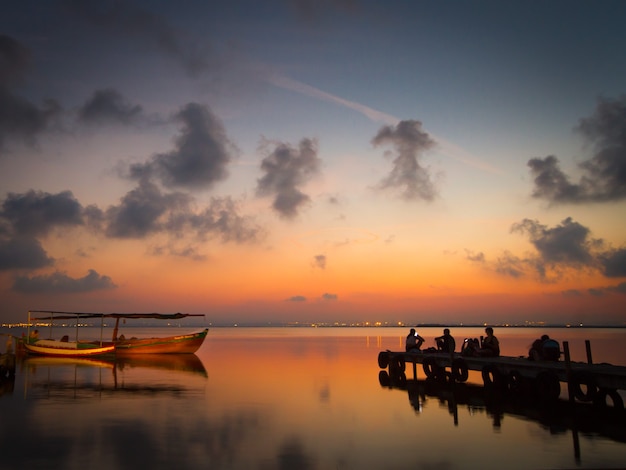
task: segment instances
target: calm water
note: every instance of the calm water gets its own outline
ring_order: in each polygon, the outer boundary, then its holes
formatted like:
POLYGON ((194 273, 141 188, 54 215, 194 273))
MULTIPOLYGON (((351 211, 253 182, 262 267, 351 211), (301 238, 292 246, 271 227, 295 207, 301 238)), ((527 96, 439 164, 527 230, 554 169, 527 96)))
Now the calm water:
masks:
MULTIPOLYGON (((626 466, 626 421, 608 417, 585 406, 576 408, 574 417, 565 403, 545 409, 509 399, 499 400, 485 393, 482 387, 467 385, 454 394, 448 389, 439 389, 421 380, 397 386, 380 382, 377 355, 383 349, 401 350, 407 329, 378 328, 213 328, 199 352, 192 357, 146 358, 114 363, 99 361, 29 358, 18 364, 15 382, 5 383, 0 391, 0 469, 144 469, 306 469, 617 468, 626 466)), ((626 329, 551 329, 547 333, 560 340, 568 340, 573 360, 586 361, 584 339, 591 339, 593 361, 626 365, 626 329)), ((525 355, 532 340, 544 331, 533 329, 495 329, 505 355, 525 355)), ((451 329, 458 343, 466 336, 479 336, 481 329, 451 329)), ((132 331, 137 337, 170 334, 171 328, 132 331)), ((431 347, 441 328, 418 330, 431 347)), ((175 332, 191 332, 195 328, 179 328, 175 332)), ((469 381, 482 384, 481 379, 472 375, 469 381)), ((82 328, 80 337, 88 337, 90 332, 82 328)), ((62 329, 55 329, 54 336, 61 337, 62 329)), ((418 379, 425 378, 418 368, 418 379)))

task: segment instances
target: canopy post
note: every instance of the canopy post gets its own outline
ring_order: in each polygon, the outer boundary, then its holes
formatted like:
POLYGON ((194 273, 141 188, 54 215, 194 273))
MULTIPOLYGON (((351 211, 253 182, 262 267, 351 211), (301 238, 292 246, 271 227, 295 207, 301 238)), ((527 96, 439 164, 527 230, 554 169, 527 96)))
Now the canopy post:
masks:
POLYGON ((117 341, 117 337, 119 322, 119 316, 117 316, 116 319, 114 328, 113 333, 112 341, 115 342, 117 341))

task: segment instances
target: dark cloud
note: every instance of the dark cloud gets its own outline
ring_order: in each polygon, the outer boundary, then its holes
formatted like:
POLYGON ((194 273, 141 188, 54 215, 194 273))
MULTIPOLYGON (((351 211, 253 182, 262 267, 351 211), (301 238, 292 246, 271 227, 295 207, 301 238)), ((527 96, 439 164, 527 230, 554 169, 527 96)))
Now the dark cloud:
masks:
POLYGON ((166 187, 176 187, 190 189, 209 189, 218 182, 227 178, 228 174, 227 167, 237 150, 235 146, 228 138, 221 122, 206 106, 194 103, 189 103, 174 117, 182 124, 182 130, 175 142, 175 149, 168 153, 155 155, 149 163, 132 165, 130 169, 130 176, 135 179, 158 178, 166 187))
POLYGON ((325 255, 316 255, 315 257, 314 255, 313 266, 321 269, 323 269, 322 270, 326 268, 326 265, 327 259, 325 255))
POLYGON ((229 197, 224 198, 212 198, 208 207, 203 211, 198 214, 192 214, 189 218, 189 226, 195 230, 201 238, 210 235, 219 235, 222 241, 241 243, 257 241, 263 237, 264 233, 261 227, 255 224, 252 218, 239 215, 239 208, 237 203, 229 197))
POLYGON ((322 295, 322 299, 324 300, 331 301, 338 300, 338 295, 336 294, 329 293, 325 293, 322 295))
POLYGON ((611 250, 600 255, 599 259, 604 271, 604 275, 608 277, 626 277, 626 248, 611 250))
MULTIPOLYGON (((318 151, 316 140, 305 138, 300 141, 297 149, 285 143, 277 143, 273 151, 262 160, 261 168, 266 174, 257 181, 257 187, 256 191, 258 196, 274 196, 272 207, 282 218, 289 219, 295 218, 301 208, 310 202, 310 197, 302 192, 300 188, 318 174, 321 162, 317 155, 318 151)), ((262 146, 266 146, 269 142, 264 142, 262 146)))
POLYGON ((519 278, 524 276, 527 266, 527 262, 520 258, 507 251, 497 258, 495 265, 495 271, 499 274, 515 278, 519 278))
POLYGON ((300 295, 295 295, 297 296, 293 296, 287 299, 286 300, 286 301, 291 302, 304 302, 308 299, 304 296, 300 295))
POLYGON ((208 46, 202 49, 195 44, 186 43, 183 38, 183 34, 172 27, 165 18, 138 7, 129 2, 122 2, 114 0, 108 0, 100 2, 88 2, 81 0, 65 0, 64 3, 67 8, 91 24, 116 35, 122 34, 128 37, 134 37, 151 42, 166 56, 173 59, 184 68, 186 72, 193 76, 209 69, 209 65, 214 69, 219 63, 219 59, 208 46))
POLYGON ((0 34, 0 152, 3 148, 5 141, 11 140, 33 146, 36 142, 36 137, 47 128, 51 120, 59 114, 60 106, 55 100, 45 100, 41 108, 15 93, 13 89, 21 83, 27 72, 30 61, 30 52, 16 40, 8 36, 0 34))
POLYGON ((35 269, 53 265, 54 259, 50 258, 37 239, 27 236, 10 239, 0 240, 0 270, 27 269, 35 269))
MULTIPOLYGON (((590 229, 568 217, 554 227, 549 227, 531 219, 525 219, 511 226, 511 231, 526 235, 536 251, 521 257, 507 251, 498 256, 495 261, 487 261, 483 253, 475 254, 467 249, 467 260, 478 263, 502 275, 515 278, 520 278, 533 273, 543 282, 551 282, 559 278, 569 270, 601 271, 605 277, 626 277, 626 248, 612 249, 608 248, 603 240, 592 238, 590 229)), ((610 288, 597 288, 601 290, 610 290, 610 288)))
POLYGON ((420 165, 419 161, 423 153, 432 148, 436 144, 428 134, 422 130, 422 122, 413 120, 400 121, 396 126, 383 126, 372 140, 374 146, 390 144, 395 148, 396 156, 393 161, 393 167, 388 176, 381 180, 377 187, 383 190, 390 189, 399 191, 402 198, 406 200, 422 200, 431 201, 436 197, 437 191, 432 181, 428 170, 420 165))
POLYGON ((9 193, 2 205, 0 212, 0 218, 4 219, 10 223, 16 235, 37 236, 46 235, 51 229, 63 226, 67 227, 83 225, 82 207, 70 191, 65 191, 55 194, 32 190, 24 194, 9 193))
POLYGON ((186 211, 189 200, 188 196, 181 193, 163 194, 156 185, 145 180, 140 182, 139 186, 129 192, 123 197, 119 206, 113 206, 107 209, 105 215, 108 225, 106 229, 107 236, 117 238, 143 238, 147 236, 164 230, 167 216, 179 210, 186 211))
POLYGON ((483 252, 481 252, 475 253, 470 250, 465 250, 466 252, 466 259, 473 262, 480 263, 484 263, 485 261, 485 256, 483 252))
POLYGON ((17 84, 23 81, 26 72, 30 65, 31 57, 30 51, 24 46, 12 37, 0 33, 0 86, 7 86, 17 84))
POLYGON ((109 89, 96 90, 93 94, 78 111, 78 115, 79 121, 88 124, 104 124, 108 123, 115 124, 129 124, 137 120, 142 112, 141 106, 129 103, 117 90, 109 88, 109 89))
POLYGON ((626 294, 626 282, 623 282, 615 286, 608 288, 607 289, 607 290, 620 294, 626 294))
POLYGON ((16 278, 13 286, 14 290, 23 293, 78 293, 102 290, 112 289, 116 287, 109 276, 103 276, 99 274, 94 270, 89 270, 88 274, 81 278, 73 278, 64 273, 56 272, 49 275, 43 275, 30 277, 24 276, 20 276, 16 278))
POLYGON ((560 169, 558 159, 554 156, 531 159, 528 164, 534 177, 535 186, 532 197, 545 199, 553 203, 577 203, 618 201, 626 198, 626 95, 614 100, 600 99, 594 114, 590 117, 581 120, 577 129, 593 146, 595 153, 591 159, 580 164, 583 175, 578 183, 572 183, 567 175, 560 169))
MULTIPOLYGON (((192 211, 192 198, 186 194, 177 192, 171 193, 164 193, 153 183, 147 180, 142 180, 138 187, 132 190, 123 197, 119 205, 110 207, 101 215, 93 208, 91 218, 99 225, 105 227, 106 236, 117 238, 143 238, 160 233, 167 233, 177 240, 190 234, 201 240, 218 236, 222 242, 249 243, 260 240, 264 235, 262 228, 255 224, 253 218, 240 215, 238 203, 230 198, 211 198, 209 205, 203 211, 197 212, 192 211)), ((188 247, 184 249, 170 249, 171 253, 181 256, 185 253, 196 260, 200 256, 188 247)))
POLYGON ((568 217, 557 226, 553 228, 549 228, 535 220, 525 219, 521 222, 513 225, 510 231, 518 232, 528 235, 531 242, 537 250, 543 262, 551 264, 561 264, 577 266, 594 264, 593 248, 598 246, 599 241, 590 239, 590 230, 568 217))

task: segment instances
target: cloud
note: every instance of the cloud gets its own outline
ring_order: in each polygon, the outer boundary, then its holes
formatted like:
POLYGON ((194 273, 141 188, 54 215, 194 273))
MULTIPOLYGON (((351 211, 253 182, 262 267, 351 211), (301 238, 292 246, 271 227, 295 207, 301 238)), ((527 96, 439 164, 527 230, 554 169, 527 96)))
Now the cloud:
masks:
POLYGON ((16 278, 13 286, 14 290, 23 293, 77 293, 88 292, 98 290, 105 290, 117 288, 109 276, 102 276, 92 269, 90 269, 87 275, 81 278, 73 278, 62 272, 56 272, 49 275, 43 275, 30 277, 24 276, 20 276, 16 278))
POLYGON ((485 256, 483 252, 474 253, 473 251, 469 250, 466 249, 466 259, 467 259, 472 262, 479 263, 484 263, 485 261, 485 256))
POLYGON ((395 148, 396 156, 393 162, 393 167, 388 176, 381 180, 377 187, 383 190, 390 189, 399 191, 402 198, 409 201, 422 199, 430 202, 436 197, 437 192, 428 171, 418 163, 423 153, 432 148, 436 144, 427 133, 423 131, 421 122, 413 120, 400 121, 396 126, 383 126, 372 140, 374 146, 390 144, 395 148))
POLYGON ((210 48, 200 48, 195 44, 185 43, 182 34, 169 25, 165 18, 135 6, 128 2, 111 1, 97 2, 87 2, 80 0, 65 0, 64 4, 71 11, 91 24, 117 35, 122 34, 128 37, 134 37, 147 40, 153 44, 164 55, 173 59, 191 76, 195 76, 219 64, 219 60, 210 48))
POLYGON ((35 269, 45 267, 54 264, 54 259, 49 257, 37 239, 27 236, 22 236, 18 238, 0 240, 0 270, 27 269, 35 269))
MULTIPOLYGON (((341 106, 356 111, 374 122, 378 122, 393 126, 397 125, 401 120, 397 117, 372 108, 357 102, 351 101, 337 96, 324 91, 302 82, 275 72, 263 72, 263 77, 267 82, 277 87, 341 106)), ((439 136, 430 133, 431 138, 437 142, 437 149, 445 155, 472 167, 477 168, 483 171, 495 174, 503 174, 501 170, 479 159, 466 150, 455 144, 439 136)))
MULTIPOLYGON (((606 278, 619 277, 626 277, 626 248, 615 249, 608 247, 602 239, 592 238, 590 229, 568 217, 555 227, 549 227, 540 223, 536 220, 525 219, 511 226, 511 233, 519 233, 527 236, 535 251, 522 257, 505 250, 495 261, 488 261, 482 252, 476 254, 466 249, 466 260, 479 264, 500 274, 517 279, 533 273, 543 282, 551 282, 559 278, 568 270, 579 270, 600 271, 606 278)), ((610 288, 597 288, 601 290, 610 288)))
POLYGON ((559 160, 554 156, 530 159, 528 165, 534 178, 535 187, 532 193, 533 197, 547 200, 551 203, 581 203, 618 201, 626 198, 626 95, 614 100, 606 99, 600 100, 593 115, 588 118, 582 119, 576 129, 594 146, 595 152, 593 157, 579 165, 584 174, 578 183, 572 183, 569 177, 559 168, 559 160))
POLYGON ((557 226, 553 228, 549 228, 535 220, 525 219, 519 223, 513 224, 511 231, 528 235, 531 242, 537 250, 541 259, 544 263, 569 265, 578 266, 594 264, 593 248, 598 246, 600 241, 590 239, 590 230, 568 217, 557 226))
MULTIPOLYGON (((587 294, 597 297, 614 294, 622 295, 626 295, 626 281, 614 286, 593 287, 586 290, 587 294)), ((562 292, 562 295, 568 297, 579 297, 584 294, 579 290, 568 290, 562 292)))
MULTIPOLYGON (((302 192, 300 188, 319 173, 321 162, 317 155, 317 141, 305 138, 300 141, 297 149, 285 143, 277 143, 273 151, 262 160, 261 168, 266 174, 258 180, 256 192, 259 197, 270 196, 274 198, 272 206, 281 218, 290 219, 295 218, 301 208, 310 202, 310 197, 302 192)), ((269 142, 263 141, 262 148, 270 144, 269 142)))
MULTIPOLYGON (((260 241, 266 234, 263 229, 255 223, 252 217, 240 215, 238 203, 229 197, 221 198, 211 198, 209 205, 201 211, 197 212, 192 209, 193 199, 187 194, 178 192, 164 193, 153 183, 143 179, 136 188, 128 192, 121 200, 119 205, 109 207, 100 217, 95 209, 91 218, 98 221, 99 226, 104 226, 106 235, 113 238, 130 238, 141 239, 161 233, 167 234, 178 240, 190 235, 202 241, 212 237, 219 237, 222 242, 247 243, 260 241)), ((184 249, 176 248, 170 249, 170 253, 179 256, 187 256, 194 259, 200 259, 202 255, 197 254, 194 248, 188 246, 184 249)))
POLYGON ((0 34, 0 151, 2 151, 5 141, 11 140, 34 146, 36 142, 36 137, 47 128, 51 120, 59 114, 60 107, 55 100, 45 100, 41 108, 15 93, 11 90, 22 82, 30 64, 30 53, 28 49, 10 36, 0 34))
POLYGON ((392 125, 398 123, 399 119, 393 116, 369 107, 365 105, 336 96, 286 76, 276 73, 271 73, 266 76, 268 82, 277 87, 288 90, 345 107, 358 112, 362 114, 372 121, 386 123, 392 125))
POLYGON ((300 295, 295 295, 297 296, 293 296, 287 299, 286 300, 286 301, 291 302, 304 302, 308 299, 304 296, 300 295))
POLYGON ((115 238, 143 238, 147 236, 164 230, 165 224, 164 217, 181 209, 185 212, 189 200, 188 196, 180 193, 163 194, 156 185, 146 180, 142 180, 138 187, 127 193, 122 199, 120 205, 108 208, 105 214, 108 225, 106 231, 107 236, 115 238))
POLYGON ((175 143, 175 148, 171 152, 155 155, 148 163, 131 165, 130 170, 130 177, 137 180, 155 177, 159 179, 164 186, 191 189, 208 189, 212 187, 218 182, 227 178, 228 174, 227 167, 237 150, 235 145, 229 140, 221 122, 207 107, 196 103, 189 103, 176 114, 175 119, 182 123, 182 130, 175 143))
POLYGON ((104 124, 108 123, 117 124, 128 124, 133 122, 142 114, 142 106, 130 104, 116 89, 109 88, 95 91, 91 98, 87 100, 78 112, 78 120, 87 124, 104 124))
POLYGON ((2 205, 0 212, 0 218, 4 219, 10 223, 15 234, 22 236, 42 236, 48 234, 52 228, 64 226, 68 227, 83 225, 82 207, 70 191, 65 191, 55 194, 31 190, 24 194, 9 193, 2 205))
POLYGON ((322 300, 331 301, 339 300, 338 299, 338 295, 336 294, 328 293, 324 293, 322 296, 322 300))
POLYGON ((621 248, 608 251, 600 255, 599 259, 604 271, 604 275, 607 277, 626 277, 626 248, 621 248))
POLYGON ((519 278, 524 276, 527 266, 527 262, 507 251, 505 251, 501 256, 497 257, 494 270, 499 274, 515 278, 519 278))
POLYGON ((606 289, 610 291, 610 292, 614 292, 620 294, 626 294, 626 282, 622 282, 616 286, 610 287, 606 289))
POLYGON ((265 233, 263 229, 255 223, 253 218, 240 215, 238 203, 229 197, 223 198, 211 198, 209 206, 199 213, 179 213, 170 219, 167 228, 179 234, 191 228, 195 231, 198 237, 202 238, 212 235, 218 235, 223 242, 245 243, 258 241, 264 237, 265 233))
POLYGON ((327 259, 325 255, 315 255, 314 258, 313 262, 313 266, 319 268, 323 270, 326 268, 326 263, 327 259))

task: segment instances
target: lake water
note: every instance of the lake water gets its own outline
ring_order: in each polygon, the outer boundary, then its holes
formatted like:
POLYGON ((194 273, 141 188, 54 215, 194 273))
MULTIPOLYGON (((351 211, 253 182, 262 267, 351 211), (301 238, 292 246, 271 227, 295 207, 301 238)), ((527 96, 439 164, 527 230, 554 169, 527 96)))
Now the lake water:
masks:
MULTIPOLYGON (((213 328, 196 356, 150 357, 121 361, 56 360, 30 357, 18 363, 15 380, 2 385, 0 399, 0 469, 206 469, 307 469, 618 468, 626 466, 626 421, 622 414, 601 412, 588 404, 570 408, 565 400, 546 408, 516 399, 495 396, 483 390, 481 377, 470 373, 470 383, 450 390, 425 381, 419 368, 417 380, 396 385, 381 380, 377 357, 380 350, 402 350, 408 328, 213 328)), ((626 365, 626 329, 547 329, 551 337, 568 341, 573 361, 586 361, 585 340, 590 339, 594 361, 626 365)), ((504 355, 525 355, 532 340, 545 331, 525 328, 495 328, 504 355)), ((458 345, 465 336, 480 336, 481 328, 451 328, 458 345)), ((442 328, 421 328, 417 331, 426 338, 425 348, 433 345, 442 328)), ((171 335, 172 328, 136 329, 135 336, 171 335)), ((83 328, 80 337, 96 337, 100 330, 83 328)), ((189 333, 195 328, 175 328, 176 333, 189 333)), ((63 329, 53 329, 54 337, 62 337, 63 329)))

